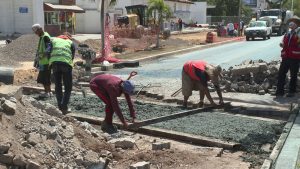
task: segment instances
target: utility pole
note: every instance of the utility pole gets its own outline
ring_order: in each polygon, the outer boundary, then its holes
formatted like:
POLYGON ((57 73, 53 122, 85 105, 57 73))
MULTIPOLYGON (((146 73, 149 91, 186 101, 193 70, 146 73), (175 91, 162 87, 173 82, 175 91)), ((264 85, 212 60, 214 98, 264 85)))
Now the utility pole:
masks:
POLYGON ((241 21, 240 23, 241 19, 241 8, 242 4, 241 6, 242 2, 241 4, 242 0, 239 0, 239 4, 237 5, 239 5, 238 12, 238 26, 239 24, 238 31, 238 36, 241 36, 241 32, 240 28, 241 24, 240 26, 241 21))

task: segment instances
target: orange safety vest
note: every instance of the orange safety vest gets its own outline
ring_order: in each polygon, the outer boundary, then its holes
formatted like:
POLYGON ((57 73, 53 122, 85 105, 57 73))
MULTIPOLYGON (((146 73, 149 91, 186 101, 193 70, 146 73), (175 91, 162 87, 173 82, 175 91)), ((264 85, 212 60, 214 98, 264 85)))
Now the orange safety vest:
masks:
POLYGON ((207 63, 204 61, 198 60, 200 61, 189 61, 184 64, 183 68, 186 73, 194 80, 201 81, 201 80, 195 73, 194 68, 196 68, 200 70, 205 71, 205 68, 207 63))
POLYGON ((281 52, 281 56, 283 59, 286 58, 296 59, 300 59, 300 45, 298 44, 299 36, 298 38, 297 34, 290 35, 288 32, 284 37, 283 40, 283 44, 284 46, 281 52), (289 37, 289 36, 292 36, 290 40, 289 37))

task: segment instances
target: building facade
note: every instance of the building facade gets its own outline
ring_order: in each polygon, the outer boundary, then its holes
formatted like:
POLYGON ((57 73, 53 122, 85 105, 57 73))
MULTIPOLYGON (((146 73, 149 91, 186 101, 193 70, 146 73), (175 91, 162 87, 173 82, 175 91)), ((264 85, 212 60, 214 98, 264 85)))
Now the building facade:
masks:
POLYGON ((21 34, 32 33, 31 26, 35 23, 39 23, 44 26, 43 4, 43 0, 1 0, 0 3, 0 31, 2 36, 10 36, 14 34, 21 34))
MULTIPOLYGON (((76 27, 78 33, 101 33, 100 22, 100 18, 99 5, 99 0, 76 0, 76 5, 84 9, 86 12, 82 14, 78 14, 76 20, 76 27)), ((204 9, 203 4, 199 5, 200 3, 197 5, 188 0, 165 0, 165 2, 171 9, 173 13, 174 17, 173 16, 174 21, 180 18, 185 22, 188 23, 192 20, 198 21, 198 23, 202 22, 204 23, 206 19, 206 9, 204 9), (194 12, 193 14, 192 9, 194 12), (199 18, 202 17, 204 18, 199 18)), ((105 13, 109 13, 110 19, 110 25, 112 26, 117 24, 117 17, 119 16, 128 15, 126 7, 131 6, 148 6, 148 0, 117 0, 117 2, 114 6, 110 6, 106 3, 106 9, 105 13)), ((167 25, 169 23, 164 23, 167 25)))
POLYGON ((80 12, 84 12, 84 10, 76 6, 75 5, 75 0, 0 0, 0 31, 2 36, 17 34, 23 34, 32 33, 31 26, 36 23, 38 23, 43 26, 45 30, 54 36, 66 31, 71 33, 75 33, 75 13, 80 12))
POLYGON ((255 13, 261 10, 263 10, 267 8, 268 6, 267 2, 265 1, 267 0, 243 0, 244 5, 249 6, 255 13))

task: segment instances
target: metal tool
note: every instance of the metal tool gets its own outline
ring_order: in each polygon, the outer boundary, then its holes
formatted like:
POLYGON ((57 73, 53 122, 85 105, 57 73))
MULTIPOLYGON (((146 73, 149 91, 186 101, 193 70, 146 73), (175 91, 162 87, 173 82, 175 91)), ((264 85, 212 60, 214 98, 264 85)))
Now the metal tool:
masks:
POLYGON ((73 82, 73 86, 80 90, 80 91, 82 94, 85 99, 87 94, 86 90, 81 86, 83 85, 79 85, 77 82, 73 82))
POLYGON ((130 76, 126 79, 129 80, 131 79, 129 78, 131 78, 138 74, 136 71, 132 71, 129 75, 130 76))
POLYGON ((182 90, 182 88, 179 89, 172 94, 171 97, 176 97, 182 90))
POLYGON ((142 86, 142 87, 138 92, 136 96, 137 99, 139 95, 142 90, 146 87, 150 87, 151 86, 150 82, 149 84, 142 86))
POLYGON ((136 130, 141 127, 145 126, 162 122, 179 118, 187 116, 204 112, 210 111, 214 109, 227 108, 225 107, 231 106, 231 102, 227 102, 222 105, 219 105, 215 107, 211 106, 202 108, 200 108, 189 110, 184 111, 172 114, 159 117, 154 117, 156 118, 149 119, 142 121, 136 122, 132 124, 128 125, 128 129, 129 128, 133 130, 136 130))

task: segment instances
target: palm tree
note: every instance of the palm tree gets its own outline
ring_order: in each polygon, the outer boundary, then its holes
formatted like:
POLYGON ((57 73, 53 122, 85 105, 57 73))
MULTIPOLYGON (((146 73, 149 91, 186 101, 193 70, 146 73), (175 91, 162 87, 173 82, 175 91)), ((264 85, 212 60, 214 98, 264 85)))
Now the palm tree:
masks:
POLYGON ((158 25, 157 38, 156 46, 158 49, 159 45, 159 41, 160 27, 162 24, 164 20, 164 19, 168 19, 171 15, 171 10, 169 6, 164 3, 164 0, 149 0, 148 3, 148 15, 154 17, 154 19, 158 18, 158 25), (158 15, 158 16, 155 15, 159 14, 158 15))

